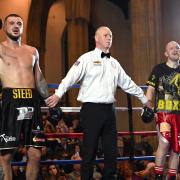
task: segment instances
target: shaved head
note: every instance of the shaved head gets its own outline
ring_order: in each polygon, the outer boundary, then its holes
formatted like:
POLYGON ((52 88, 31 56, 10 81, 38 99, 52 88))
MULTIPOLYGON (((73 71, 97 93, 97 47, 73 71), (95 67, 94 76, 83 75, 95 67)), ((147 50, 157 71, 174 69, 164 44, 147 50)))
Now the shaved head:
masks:
POLYGON ((100 26, 97 30, 96 29, 95 36, 99 34, 105 29, 111 31, 108 27, 104 26, 100 26))
POLYGON ((168 62, 169 66, 174 67, 176 67, 177 62, 178 63, 180 56, 180 45, 175 41, 170 41, 170 42, 166 44, 165 51, 164 55, 165 55, 167 59, 167 64, 168 62))
POLYGON ((105 26, 101 26, 96 30, 95 35, 95 37, 96 47, 105 52, 109 51, 110 46, 111 48, 112 42, 112 33, 110 29, 111 28, 109 28, 105 26))
POLYGON ((175 41, 171 41, 168 43, 167 44, 165 48, 166 52, 170 47, 175 46, 180 47, 178 43, 175 41))

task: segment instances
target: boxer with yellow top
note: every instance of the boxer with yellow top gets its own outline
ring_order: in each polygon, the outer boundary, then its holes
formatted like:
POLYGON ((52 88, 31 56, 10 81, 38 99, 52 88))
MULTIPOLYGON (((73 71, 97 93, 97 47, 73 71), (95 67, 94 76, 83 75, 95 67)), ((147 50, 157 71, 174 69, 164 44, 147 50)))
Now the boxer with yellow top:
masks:
POLYGON ((164 166, 166 159, 166 155, 170 152, 170 156, 168 166, 168 180, 175 180, 178 168, 179 163, 180 143, 180 67, 179 63, 180 53, 180 46, 176 41, 171 41, 166 45, 165 54, 166 58, 167 58, 166 62, 156 65, 153 69, 149 78, 147 82, 148 87, 146 95, 150 101, 154 100, 154 105, 155 111, 157 115, 156 121, 158 134, 159 142, 156 154, 155 162, 155 166, 156 180, 160 180, 163 179, 164 166), (155 94, 155 99, 153 98, 155 94))

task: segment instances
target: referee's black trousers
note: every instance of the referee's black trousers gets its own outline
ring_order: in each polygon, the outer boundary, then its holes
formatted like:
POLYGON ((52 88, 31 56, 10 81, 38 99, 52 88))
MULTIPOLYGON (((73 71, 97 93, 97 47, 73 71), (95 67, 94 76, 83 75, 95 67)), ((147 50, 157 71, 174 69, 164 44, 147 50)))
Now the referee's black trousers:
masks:
POLYGON ((104 161, 103 180, 115 180, 116 178, 116 169, 117 141, 117 137, 116 122, 114 106, 113 104, 109 104, 89 103, 83 103, 81 111, 81 121, 84 135, 83 136, 82 156, 81 175, 81 180, 92 180, 93 170, 93 165, 96 155, 98 144, 99 137, 103 138, 102 139, 102 145, 104 156, 104 161))

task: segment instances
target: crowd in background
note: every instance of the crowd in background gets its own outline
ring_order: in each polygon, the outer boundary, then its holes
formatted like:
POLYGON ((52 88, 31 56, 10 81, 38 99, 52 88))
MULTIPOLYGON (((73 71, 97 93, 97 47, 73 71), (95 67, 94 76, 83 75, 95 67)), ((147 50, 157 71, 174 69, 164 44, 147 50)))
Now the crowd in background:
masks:
MULTIPOLYGON (((81 160, 81 148, 82 138, 53 138, 47 137, 47 147, 42 148, 42 161, 49 160, 81 160)), ((140 160, 135 161, 117 161, 117 180, 154 180, 155 177, 154 172, 154 162, 146 160, 140 160)), ((41 165, 38 180, 80 180, 80 164, 61 164, 59 165, 51 164, 49 165, 41 165)), ((80 118, 69 115, 65 116, 57 122, 53 122, 47 113, 44 113, 42 117, 43 118, 44 132, 47 133, 77 133, 82 132, 79 119, 80 118)), ((154 151, 152 146, 147 141, 146 137, 142 136, 141 138, 141 142, 135 143, 133 148, 135 156, 149 156, 154 155, 154 151)), ((120 157, 126 156, 130 156, 131 142, 130 137, 118 137, 117 148, 117 156, 120 157)), ((27 160, 27 155, 26 157, 27 150, 24 146, 20 146, 18 150, 14 154, 13 161, 17 161, 24 162, 27 160)), ((24 180, 26 167, 12 166, 13 172, 13 180, 24 180)), ((103 162, 99 163, 95 163, 94 166, 93 180, 101 180, 103 175, 103 162)), ((101 139, 99 142, 99 147, 97 153, 97 158, 103 158, 103 153, 101 147, 101 139)))

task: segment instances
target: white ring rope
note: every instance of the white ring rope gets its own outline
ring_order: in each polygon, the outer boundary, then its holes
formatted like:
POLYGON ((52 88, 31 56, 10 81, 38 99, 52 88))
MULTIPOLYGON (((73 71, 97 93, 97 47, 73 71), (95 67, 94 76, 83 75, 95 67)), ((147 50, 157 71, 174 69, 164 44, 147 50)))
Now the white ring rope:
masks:
MULTIPOLYGON (((63 112, 80 112, 81 107, 59 107, 61 108, 63 112)), ((126 107, 116 107, 115 109, 118 111, 126 111, 129 109, 126 107)), ((142 109, 142 107, 132 107, 132 110, 137 111, 141 111, 142 109)), ((47 112, 49 108, 50 107, 41 107, 42 112, 47 112)))

